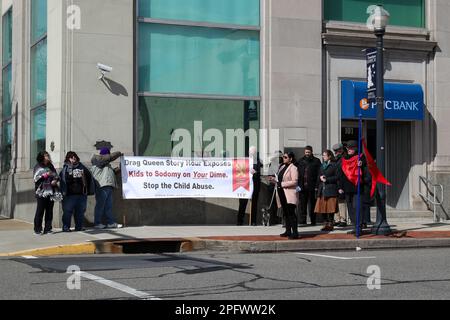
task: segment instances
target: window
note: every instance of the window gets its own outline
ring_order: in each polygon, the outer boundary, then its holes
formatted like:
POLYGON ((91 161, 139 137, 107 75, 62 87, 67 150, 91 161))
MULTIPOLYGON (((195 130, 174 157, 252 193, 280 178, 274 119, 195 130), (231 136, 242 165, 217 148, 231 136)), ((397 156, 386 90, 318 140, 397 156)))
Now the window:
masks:
POLYGON ((35 157, 40 151, 45 150, 46 146, 46 111, 45 107, 40 107, 32 109, 31 118, 31 142, 32 140, 31 149, 31 155, 34 156, 32 160, 33 162, 35 157))
POLYGON ((425 0, 379 0, 375 1, 367 0, 324 0, 324 20, 331 20, 366 23, 368 17, 366 10, 369 5, 379 4, 383 5, 390 14, 390 18, 389 25, 421 28, 425 27, 425 0))
POLYGON ((12 100, 13 96, 12 91, 12 9, 9 9, 4 15, 2 19, 2 48, 3 52, 2 59, 2 109, 1 132, 1 172, 9 172, 11 159, 12 137, 12 100))
POLYGON ((245 96, 259 96, 259 32, 255 31, 178 26, 159 24, 142 24, 139 31, 139 92, 204 94, 245 96))
POLYGON ((31 106, 33 107, 39 105, 46 102, 47 74, 47 40, 43 39, 31 48, 31 106))
MULTIPOLYGON (((245 131, 250 128, 259 129, 260 71, 260 0, 229 0, 225 1, 209 0, 138 0, 138 35, 137 39, 138 87, 138 106, 139 122, 136 129, 139 142, 138 154, 149 156, 170 156, 176 142, 171 141, 172 133, 178 129, 184 129, 190 133, 193 140, 191 153, 197 155, 198 150, 194 150, 194 136, 194 122, 202 122, 203 133, 209 129, 216 129, 225 137, 227 129, 233 130, 240 129, 245 131), (247 112, 251 103, 253 112, 247 112)), ((223 149, 231 155, 236 154, 236 150, 227 150, 223 149)), ((215 151, 207 156, 223 156, 215 151)), ((207 141, 201 144, 203 148, 211 143, 207 141)))
POLYGON ((45 150, 46 144, 46 107, 47 85, 47 0, 33 0, 31 3, 31 44, 30 53, 31 57, 30 68, 30 89, 31 139, 30 148, 31 154, 30 165, 33 167, 35 156, 39 152, 45 150))
POLYGON ((259 0, 228 0, 224 1, 210 0, 139 0, 139 15, 142 17, 157 19, 176 20, 230 24, 259 26, 260 22, 260 13, 259 0))
POLYGON ((245 141, 237 141, 227 130, 246 132, 250 128, 256 135, 259 128, 259 103, 250 101, 198 99, 163 98, 157 97, 140 97, 139 102, 139 122, 138 126, 139 148, 139 154, 149 156, 171 156, 175 146, 180 143, 186 143, 190 146, 190 150, 176 156, 200 156, 194 145, 199 144, 204 156, 222 157, 225 153, 229 156, 238 155, 242 157, 249 146, 245 147, 245 141), (182 129, 189 133, 187 142, 178 137, 173 143, 171 137, 177 129, 182 129), (208 150, 212 143, 219 143, 221 149, 208 150), (195 127, 195 121, 201 121, 201 127, 195 127), (215 130, 208 133, 209 128, 215 130), (256 110, 249 110, 254 106, 256 110), (215 136, 220 132, 219 137, 215 136))

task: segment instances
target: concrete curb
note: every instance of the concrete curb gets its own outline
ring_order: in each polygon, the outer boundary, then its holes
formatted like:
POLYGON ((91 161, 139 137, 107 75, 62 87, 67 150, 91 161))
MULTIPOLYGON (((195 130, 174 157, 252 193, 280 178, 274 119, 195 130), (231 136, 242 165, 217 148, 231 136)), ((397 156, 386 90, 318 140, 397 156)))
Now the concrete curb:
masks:
MULTIPOLYGON (((376 239, 358 240, 354 239, 322 240, 318 240, 250 241, 222 240, 213 240, 197 238, 185 238, 177 240, 181 243, 179 252, 210 251, 244 253, 262 253, 296 251, 322 251, 345 250, 354 250, 358 247, 364 250, 388 249, 429 248, 450 247, 450 238, 416 238, 394 239, 376 239)), ((64 245, 26 250, 8 253, 0 253, 0 257, 31 256, 81 255, 98 254, 124 254, 120 243, 127 240, 113 239, 115 240, 105 240, 76 244, 64 245)), ((135 239, 136 242, 148 242, 150 239, 135 239)))
POLYGON ((299 240, 289 241, 238 241, 197 239, 193 241, 192 248, 195 252, 204 250, 213 251, 238 252, 254 253, 263 252, 303 251, 321 251, 344 250, 356 250, 357 247, 368 250, 383 249, 418 248, 450 247, 450 238, 429 238, 425 239, 379 239, 357 240, 310 240, 303 241, 299 240))
POLYGON ((193 239, 189 238, 178 238, 176 239, 133 239, 135 240, 122 239, 95 240, 91 242, 76 244, 61 245, 42 248, 38 248, 7 253, 0 253, 0 257, 34 256, 38 257, 41 256, 74 255, 103 254, 125 254, 123 244, 132 242, 137 243, 141 243, 168 242, 174 241, 180 243, 179 252, 186 252, 193 251, 193 239))
POLYGON ((92 254, 96 253, 96 245, 93 243, 82 243, 80 244, 76 244, 62 245, 50 247, 40 248, 20 251, 8 253, 0 253, 0 257, 25 256, 45 256, 68 255, 73 255, 92 254))

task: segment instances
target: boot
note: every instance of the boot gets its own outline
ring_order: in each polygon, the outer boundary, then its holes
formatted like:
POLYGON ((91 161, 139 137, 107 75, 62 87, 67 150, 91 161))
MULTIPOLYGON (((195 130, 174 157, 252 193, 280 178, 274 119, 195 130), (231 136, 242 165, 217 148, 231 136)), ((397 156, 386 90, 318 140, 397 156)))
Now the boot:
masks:
POLYGON ((286 215, 285 218, 285 225, 286 231, 282 234, 279 235, 282 237, 290 237, 292 235, 291 228, 292 227, 291 222, 290 216, 286 215))
POLYGON ((295 215, 289 215, 291 216, 287 216, 287 220, 289 223, 289 227, 290 225, 289 231, 291 231, 291 236, 290 234, 289 239, 298 239, 298 228, 297 219, 295 215))

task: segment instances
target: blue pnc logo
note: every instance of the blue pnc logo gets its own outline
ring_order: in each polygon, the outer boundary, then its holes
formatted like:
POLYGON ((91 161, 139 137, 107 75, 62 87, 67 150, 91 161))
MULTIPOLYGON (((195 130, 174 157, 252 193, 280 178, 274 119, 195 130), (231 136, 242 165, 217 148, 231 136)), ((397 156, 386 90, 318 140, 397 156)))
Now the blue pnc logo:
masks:
MULTIPOLYGON (((385 83, 384 115, 385 119, 392 120, 423 120, 424 116, 423 91, 421 86, 417 84, 409 84, 385 83)), ((370 102, 367 98, 367 83, 348 80, 341 81, 341 97, 342 119, 357 119, 360 113, 364 119, 376 119, 376 112, 377 106, 376 102, 370 102)))

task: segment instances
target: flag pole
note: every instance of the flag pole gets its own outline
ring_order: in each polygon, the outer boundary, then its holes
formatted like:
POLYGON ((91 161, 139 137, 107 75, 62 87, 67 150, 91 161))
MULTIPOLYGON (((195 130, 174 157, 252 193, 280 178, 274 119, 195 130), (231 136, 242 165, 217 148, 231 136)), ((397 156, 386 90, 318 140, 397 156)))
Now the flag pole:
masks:
POLYGON ((361 157, 361 151, 362 129, 362 115, 360 112, 359 116, 359 120, 358 141, 358 156, 357 160, 358 170, 357 191, 357 198, 356 219, 356 238, 359 239, 360 235, 360 218, 361 204, 360 206, 361 200, 361 167, 360 169, 359 164, 361 157))

